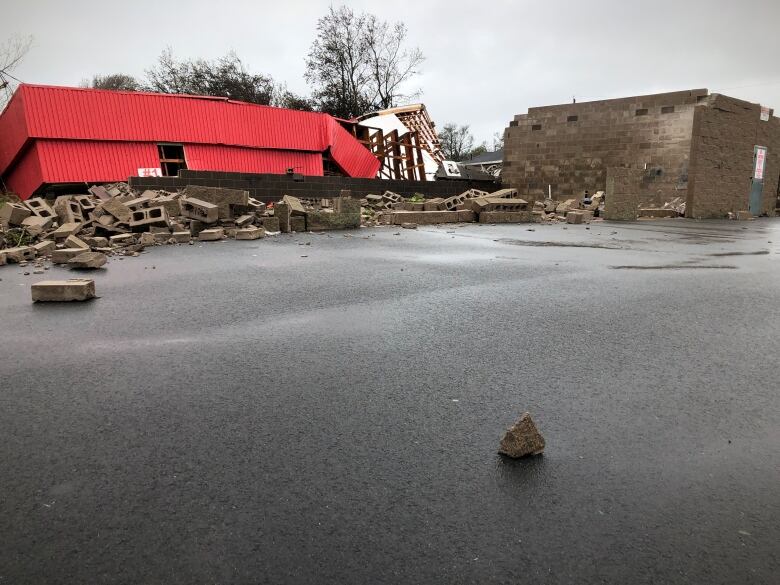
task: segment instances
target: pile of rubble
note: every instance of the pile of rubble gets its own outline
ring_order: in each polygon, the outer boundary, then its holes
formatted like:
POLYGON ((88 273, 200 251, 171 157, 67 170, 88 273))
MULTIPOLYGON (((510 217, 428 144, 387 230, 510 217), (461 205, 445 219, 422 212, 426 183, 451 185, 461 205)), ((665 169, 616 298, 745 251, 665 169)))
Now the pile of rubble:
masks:
POLYGON ((280 221, 265 204, 250 197, 247 191, 195 186, 188 186, 179 193, 156 191, 135 192, 124 183, 103 186, 93 186, 87 195, 59 196, 53 202, 38 197, 22 202, 8 202, 0 207, 0 265, 12 262, 24 264, 34 262, 34 274, 46 268, 46 260, 76 268, 97 268, 105 264, 108 255, 137 256, 147 246, 166 244, 192 244, 193 240, 214 241, 229 237, 246 240, 254 240, 280 231, 280 221))
POLYGON ((575 198, 560 202, 551 200, 537 201, 532 205, 527 201, 519 197, 516 189, 502 189, 492 193, 471 189, 459 195, 447 198, 435 198, 424 200, 420 197, 406 199, 388 190, 382 195, 368 195, 362 201, 365 224, 389 224, 396 225, 454 223, 464 222, 497 223, 559 222, 578 223, 589 223, 603 205, 603 191, 595 194, 586 205, 575 198))

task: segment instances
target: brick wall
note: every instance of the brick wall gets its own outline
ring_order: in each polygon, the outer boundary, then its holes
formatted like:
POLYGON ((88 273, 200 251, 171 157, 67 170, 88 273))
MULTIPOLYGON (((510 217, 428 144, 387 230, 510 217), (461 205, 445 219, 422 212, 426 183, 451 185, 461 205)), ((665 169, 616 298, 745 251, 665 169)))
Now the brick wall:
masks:
POLYGON ((521 194, 531 199, 544 197, 550 184, 555 200, 581 196, 586 191, 606 190, 607 167, 647 168, 646 179, 642 181, 639 197, 641 206, 657 206, 676 197, 686 197, 694 106, 708 95, 706 89, 694 90, 610 100, 532 108, 525 114, 516 116, 506 131, 502 178, 505 185, 517 188, 521 194))
POLYGON ((780 176, 780 119, 773 116, 767 121, 760 121, 761 105, 713 93, 706 102, 696 108, 693 123, 689 186, 686 210, 687 217, 704 218, 724 217, 730 212, 748 209, 753 167, 754 145, 767 146, 767 155, 761 212, 774 216, 780 176))
POLYGON ((482 181, 397 181, 374 179, 363 179, 329 176, 325 177, 305 176, 300 181, 286 175, 270 174, 252 174, 186 170, 180 172, 179 177, 130 177, 130 185, 136 189, 162 189, 173 191, 191 184, 195 185, 249 190, 250 196, 265 202, 277 201, 286 194, 303 198, 335 198, 342 189, 350 189, 355 197, 362 197, 368 194, 380 194, 389 190, 404 196, 411 196, 418 192, 428 198, 453 196, 472 188, 490 191, 500 190, 501 184, 482 181))

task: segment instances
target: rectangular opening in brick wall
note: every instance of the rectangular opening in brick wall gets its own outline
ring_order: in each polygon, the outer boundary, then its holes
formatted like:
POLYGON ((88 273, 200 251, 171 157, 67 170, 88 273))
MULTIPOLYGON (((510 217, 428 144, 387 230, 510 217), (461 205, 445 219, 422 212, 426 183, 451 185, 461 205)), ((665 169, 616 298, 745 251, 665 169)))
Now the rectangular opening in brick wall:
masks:
POLYGON ((533 130, 531 131, 539 131, 542 129, 542 125, 540 124, 534 124, 531 129, 533 130))
POLYGON ((707 98, 709 96, 705 95, 701 95, 697 96, 697 103, 699 103, 704 102, 707 98))
POLYGON ((571 115, 567 117, 567 122, 577 122, 578 120, 578 116, 576 115, 571 115))
POLYGON ((637 116, 643 116, 648 114, 648 109, 646 108, 638 108, 640 109, 636 109, 635 114, 637 116))
POLYGON ((670 114, 675 112, 675 107, 673 106, 663 106, 661 109, 661 113, 664 114, 670 114))
POLYGON ((518 126, 518 122, 513 120, 514 121, 510 121, 509 126, 512 127, 516 127, 518 126))

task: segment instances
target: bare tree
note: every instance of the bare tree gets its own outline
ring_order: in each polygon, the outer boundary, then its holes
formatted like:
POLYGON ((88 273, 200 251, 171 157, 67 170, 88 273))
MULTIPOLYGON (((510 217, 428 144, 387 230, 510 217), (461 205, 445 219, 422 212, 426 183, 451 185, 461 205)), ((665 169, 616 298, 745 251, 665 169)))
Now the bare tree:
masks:
POLYGON ((120 91, 140 91, 142 88, 141 84, 133 76, 121 73, 116 74, 98 75, 93 76, 92 80, 83 80, 80 85, 83 87, 109 90, 120 91))
POLYGON ((423 60, 422 54, 418 48, 405 50, 406 28, 402 23, 389 24, 368 13, 356 13, 345 5, 338 8, 331 6, 327 14, 318 20, 317 35, 311 46, 306 62, 306 79, 314 89, 314 98, 321 110, 342 118, 353 118, 374 110, 392 107, 418 92, 407 95, 402 92, 402 87, 409 79, 418 74, 418 69, 423 60))
POLYGON ((471 133, 468 125, 459 126, 453 123, 448 123, 443 126, 442 130, 438 133, 441 144, 442 152, 446 160, 461 161, 468 157, 474 150, 474 139, 471 133))
POLYGON ((216 96, 258 104, 271 105, 274 96, 275 82, 270 76, 248 72, 242 60, 233 52, 213 61, 203 59, 178 61, 174 57, 172 51, 169 47, 160 55, 156 66, 146 71, 148 89, 155 92, 199 95, 216 96))
POLYGON ((398 21, 392 25, 371 15, 367 17, 366 40, 367 56, 375 91, 373 101, 375 106, 381 109, 391 108, 404 101, 417 98, 421 93, 419 89, 409 94, 402 93, 401 86, 412 77, 419 74, 419 68, 425 58, 418 47, 407 50, 403 48, 407 32, 406 25, 398 21))
POLYGON ((0 45, 0 110, 10 98, 16 86, 20 81, 15 77, 11 73, 21 62, 32 46, 33 36, 22 37, 17 35, 10 38, 0 45))

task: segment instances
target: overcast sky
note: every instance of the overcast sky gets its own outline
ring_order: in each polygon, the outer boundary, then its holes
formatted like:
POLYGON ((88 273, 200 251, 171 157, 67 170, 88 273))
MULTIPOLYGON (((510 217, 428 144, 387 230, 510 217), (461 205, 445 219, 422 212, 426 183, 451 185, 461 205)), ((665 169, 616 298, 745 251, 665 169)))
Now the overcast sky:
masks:
MULTIPOLYGON (((409 43, 420 47, 426 57, 422 74, 413 83, 423 89, 422 100, 439 126, 450 121, 470 125, 478 140, 487 140, 530 106, 588 100, 703 87, 780 109, 780 0, 686 0, 666 1, 574 0, 462 2, 431 0, 399 0, 382 2, 355 0, 343 3, 390 20, 403 20, 409 28, 409 43)), ((0 42, 13 34, 34 35, 34 45, 23 64, 13 73, 24 82, 73 86, 91 75, 121 72, 141 76, 166 46, 171 46, 176 56, 215 58, 233 49, 253 71, 270 74, 296 92, 305 93, 304 58, 315 33, 317 19, 327 11, 328 1, 144 0, 114 2, 107 0, 7 0, 0 9, 0 42)))

